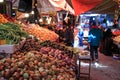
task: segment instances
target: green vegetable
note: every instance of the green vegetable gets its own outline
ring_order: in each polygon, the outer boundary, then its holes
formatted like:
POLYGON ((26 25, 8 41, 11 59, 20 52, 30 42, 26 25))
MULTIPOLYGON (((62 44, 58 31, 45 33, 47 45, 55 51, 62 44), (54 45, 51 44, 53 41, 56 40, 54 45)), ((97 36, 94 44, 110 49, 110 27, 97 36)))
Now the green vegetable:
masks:
POLYGON ((5 24, 0 24, 0 40, 3 40, 4 39, 11 42, 12 44, 16 44, 20 42, 21 41, 23 37, 28 37, 28 34, 22 30, 19 24, 11 23, 3 23, 5 24))

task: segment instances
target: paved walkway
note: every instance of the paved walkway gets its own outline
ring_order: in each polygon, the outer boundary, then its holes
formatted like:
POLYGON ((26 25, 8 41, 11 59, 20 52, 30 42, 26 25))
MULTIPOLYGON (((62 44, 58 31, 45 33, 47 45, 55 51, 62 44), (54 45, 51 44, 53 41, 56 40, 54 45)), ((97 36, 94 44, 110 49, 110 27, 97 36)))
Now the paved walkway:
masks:
MULTIPOLYGON (((120 60, 114 60, 112 56, 106 56, 103 54, 99 53, 99 63, 98 64, 94 63, 96 64, 92 64, 91 69, 91 80, 120 80, 120 60)), ((82 80, 90 80, 86 78, 81 78, 83 79, 79 79, 82 80)))
MULTIPOLYGON (((92 64, 91 66, 91 70, 90 75, 91 73, 90 79, 93 80, 120 80, 120 60, 116 60, 112 58, 114 57, 110 56, 105 56, 104 54, 100 53, 99 54, 99 63, 97 64, 92 64)), ((78 39, 75 39, 75 40, 74 44, 75 42, 74 47, 78 47, 78 43, 78 39)), ((87 78, 82 78, 79 80, 90 80, 87 78)), ((86 46, 82 46, 84 47, 79 47, 81 49, 85 49, 86 46)))

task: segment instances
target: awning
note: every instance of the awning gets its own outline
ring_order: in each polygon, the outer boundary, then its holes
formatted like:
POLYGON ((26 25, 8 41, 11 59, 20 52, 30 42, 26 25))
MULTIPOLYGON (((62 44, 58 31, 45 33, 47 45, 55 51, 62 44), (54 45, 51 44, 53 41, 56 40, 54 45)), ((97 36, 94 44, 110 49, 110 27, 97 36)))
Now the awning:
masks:
MULTIPOLYGON (((106 14, 114 14, 115 10, 118 9, 118 5, 115 1, 111 0, 104 0, 99 4, 97 5, 93 8, 85 12, 92 13, 106 14)), ((67 0, 69 4, 73 4, 68 0, 67 0)))
MULTIPOLYGON (((47 12, 51 11, 49 12, 53 11, 64 10, 71 12, 73 15, 74 13, 74 11, 76 15, 78 15, 85 12, 95 13, 110 14, 114 14, 115 9, 117 9, 118 5, 115 1, 111 0, 37 0, 38 2, 38 10, 41 12, 47 12)), ((13 1, 13 5, 14 7, 18 7, 19 0, 11 0, 13 1)))
POLYGON ((98 5, 103 1, 101 0, 72 0, 72 4, 75 12, 75 15, 79 15, 88 11, 98 5))
POLYGON ((115 10, 118 9, 118 5, 115 1, 111 0, 103 0, 103 2, 95 7, 96 8, 91 9, 89 12, 95 13, 106 14, 114 14, 115 10))
POLYGON ((67 0, 49 0, 49 1, 56 9, 60 10, 64 10, 68 11, 72 14, 74 14, 74 9, 65 1, 67 0))

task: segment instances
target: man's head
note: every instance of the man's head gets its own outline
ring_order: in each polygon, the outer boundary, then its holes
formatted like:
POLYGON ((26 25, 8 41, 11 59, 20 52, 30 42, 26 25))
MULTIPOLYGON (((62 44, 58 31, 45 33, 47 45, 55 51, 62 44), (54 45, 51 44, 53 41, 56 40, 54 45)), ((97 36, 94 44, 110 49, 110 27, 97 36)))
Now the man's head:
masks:
POLYGON ((96 22, 94 20, 92 23, 93 26, 96 26, 96 22))
POLYGON ((94 20, 91 24, 91 28, 98 28, 98 26, 97 26, 95 21, 94 20))

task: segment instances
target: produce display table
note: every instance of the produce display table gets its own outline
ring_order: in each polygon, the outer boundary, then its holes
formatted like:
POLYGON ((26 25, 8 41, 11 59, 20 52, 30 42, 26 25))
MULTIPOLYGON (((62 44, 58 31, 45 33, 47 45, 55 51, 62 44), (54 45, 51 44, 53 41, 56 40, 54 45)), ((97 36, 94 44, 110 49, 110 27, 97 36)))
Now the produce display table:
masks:
POLYGON ((90 76, 91 66, 91 60, 90 55, 86 55, 82 56, 81 55, 78 57, 79 63, 78 70, 78 74, 79 80, 81 80, 79 79, 83 76, 81 75, 85 76, 88 76, 89 80, 90 80, 90 76))

